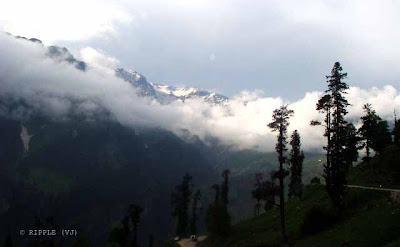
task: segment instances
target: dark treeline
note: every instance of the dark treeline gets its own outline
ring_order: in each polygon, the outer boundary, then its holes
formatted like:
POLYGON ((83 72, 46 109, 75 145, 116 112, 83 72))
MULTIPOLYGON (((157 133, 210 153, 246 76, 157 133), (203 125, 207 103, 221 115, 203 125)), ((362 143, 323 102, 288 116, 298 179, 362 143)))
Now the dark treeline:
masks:
POLYGON ((216 237, 223 237, 227 236, 230 232, 231 226, 231 218, 228 209, 229 197, 228 199, 229 183, 229 175, 230 171, 225 169, 222 173, 222 180, 221 185, 215 184, 210 188, 215 190, 215 198, 214 202, 208 208, 206 214, 206 225, 209 232, 209 236, 212 242, 216 237))
MULTIPOLYGON (((335 62, 330 75, 326 77, 327 81, 327 88, 324 94, 318 101, 316 105, 316 110, 325 116, 322 122, 315 120, 311 121, 311 125, 325 127, 323 136, 327 141, 323 147, 326 157, 326 161, 323 165, 323 177, 325 181, 325 189, 336 211, 340 214, 344 209, 344 199, 346 195, 346 178, 348 173, 359 159, 359 151, 365 148, 366 154, 362 161, 369 162, 372 151, 382 156, 385 150, 393 143, 400 144, 400 123, 395 115, 393 132, 389 130, 387 121, 382 120, 369 103, 365 103, 364 107, 365 115, 360 118, 361 127, 357 129, 354 124, 346 120, 347 108, 350 104, 345 97, 349 86, 344 80, 348 75, 342 71, 341 63, 335 62)), ((298 130, 293 131, 288 141, 288 127, 294 112, 285 105, 273 111, 272 122, 267 125, 271 131, 277 133, 277 140, 275 148, 278 158, 278 165, 277 170, 272 170, 269 174, 255 173, 253 188, 251 195, 256 201, 254 208, 254 215, 259 215, 262 206, 267 211, 277 206, 280 213, 280 228, 282 245, 288 245, 288 236, 286 230, 285 200, 294 197, 302 199, 304 185, 302 180, 303 164, 305 156, 301 146, 301 136, 298 130)), ((206 214, 206 224, 212 244, 216 238, 223 238, 228 236, 231 230, 230 217, 228 210, 229 170, 224 170, 222 174, 222 182, 212 185, 214 201, 208 208, 206 214)), ((178 197, 172 201, 177 201, 174 216, 178 218, 176 236, 185 236, 188 228, 188 211, 192 193, 190 189, 191 176, 186 175, 181 184, 176 189, 178 197)), ((189 228, 191 234, 195 234, 197 215, 196 210, 199 197, 194 196, 193 202, 192 217, 189 228)), ((320 179, 316 177, 312 180, 312 184, 320 184, 320 179)))
MULTIPOLYGON (((196 237, 198 227, 197 227, 199 218, 198 214, 201 209, 201 193, 198 189, 194 194, 193 191, 192 177, 188 173, 183 176, 181 183, 175 187, 174 191, 171 198, 172 216, 176 219, 175 240, 178 240, 188 236, 188 235, 196 237)), ((213 203, 211 203, 207 209, 206 214, 205 221, 207 229, 211 238, 227 236, 230 231, 231 219, 228 211, 229 197, 229 170, 224 170, 221 175, 222 180, 220 184, 218 183, 212 185, 210 189, 215 191, 215 195, 213 203)))
MULTIPOLYGON (((400 145, 400 122, 395 115, 393 132, 389 130, 387 121, 382 120, 369 103, 365 103, 364 107, 365 115, 360 118, 361 125, 359 129, 345 119, 347 108, 350 104, 345 96, 349 87, 344 80, 348 75, 342 71, 340 63, 336 61, 330 74, 327 78, 327 88, 324 95, 319 99, 316 105, 316 110, 324 115, 323 122, 315 120, 311 121, 311 125, 325 127, 324 135, 327 144, 323 147, 326 153, 326 161, 323 165, 324 169, 325 189, 331 200, 332 204, 339 214, 344 208, 344 198, 346 194, 346 177, 354 162, 358 162, 359 150, 365 149, 366 155, 362 160, 369 164, 372 150, 380 156, 384 155, 386 149, 392 144, 400 145)), ((264 180, 264 173, 256 173, 252 196, 256 201, 254 212, 255 216, 260 213, 261 201, 265 202, 264 210, 270 210, 275 206, 279 207, 282 239, 282 245, 287 245, 287 237, 285 225, 285 177, 289 176, 287 194, 289 198, 295 196, 301 199, 303 186, 302 177, 304 154, 301 148, 300 133, 296 130, 292 133, 290 144, 291 148, 289 160, 286 156, 287 146, 287 129, 290 117, 295 113, 284 105, 274 111, 272 117, 273 121, 267 125, 277 134, 276 150, 278 157, 278 170, 270 172, 270 180, 264 180), (277 198, 280 203, 275 203, 277 198)), ((319 185, 319 180, 316 176, 311 182, 319 185)))
POLYGON ((183 177, 181 183, 176 186, 171 198, 172 214, 173 217, 176 218, 176 226, 175 235, 177 240, 181 238, 186 237, 188 233, 191 235, 196 236, 198 230, 199 212, 202 208, 201 207, 201 193, 198 189, 194 194, 192 191, 194 185, 192 183, 192 176, 187 173, 183 177))
POLYGON ((140 216, 144 210, 140 206, 133 204, 129 205, 127 215, 122 218, 121 223, 122 227, 114 227, 109 236, 108 243, 118 244, 119 246, 126 247, 138 247, 138 229, 140 221, 140 216))

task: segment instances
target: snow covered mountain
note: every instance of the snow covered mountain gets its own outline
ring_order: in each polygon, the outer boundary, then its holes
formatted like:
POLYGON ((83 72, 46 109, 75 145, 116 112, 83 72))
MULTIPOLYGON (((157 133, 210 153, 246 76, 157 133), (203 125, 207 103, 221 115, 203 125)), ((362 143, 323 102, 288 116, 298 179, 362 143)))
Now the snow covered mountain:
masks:
POLYGON ((139 96, 148 97, 152 98, 157 99, 155 90, 151 84, 147 82, 147 80, 144 76, 137 72, 133 70, 128 70, 128 71, 122 68, 119 68, 115 70, 115 75, 120 78, 128 82, 137 89, 139 96))
POLYGON ((148 82, 146 78, 141 74, 133 70, 126 70, 122 68, 115 69, 115 75, 120 78, 130 83, 138 90, 138 96, 149 97, 156 100, 162 104, 168 104, 174 101, 178 100, 184 102, 188 99, 195 99, 193 98, 201 99, 211 104, 225 105, 228 104, 229 98, 219 94, 212 92, 203 90, 196 87, 178 87, 166 85, 159 83, 148 82))
POLYGON ((229 99, 222 95, 212 92, 202 90, 196 87, 178 87, 172 86, 156 83, 150 83, 153 87, 155 89, 158 100, 163 103, 167 103, 174 100, 180 100, 183 102, 188 99, 197 98, 202 99, 206 102, 213 104, 217 104, 226 105, 229 99))
MULTIPOLYGON (((162 104, 167 104, 178 100, 184 102, 189 99, 201 99, 211 104, 226 106, 225 105, 229 104, 229 98, 220 94, 200 89, 196 87, 181 87, 171 86, 159 83, 148 82, 145 76, 133 70, 126 70, 123 68, 117 68, 115 71, 115 76, 120 78, 128 82, 137 89, 139 97, 147 97, 156 100, 162 104)), ((80 70, 85 71, 90 68, 90 64, 88 64, 83 61, 78 60, 64 47, 52 46, 46 47, 39 39, 33 38, 29 39, 21 36, 16 36, 15 38, 28 40, 42 45, 47 51, 47 55, 58 62, 67 62, 73 65, 80 70)))
POLYGON ((162 104, 168 104, 174 101, 178 100, 184 102, 188 99, 192 99, 196 98, 201 99, 208 103, 224 105, 228 104, 229 99, 222 95, 216 93, 203 90, 196 87, 177 87, 163 84, 159 83, 148 82, 146 78, 141 74, 133 70, 126 70, 122 68, 115 69, 115 75, 120 78, 130 83, 135 87, 138 91, 139 96, 148 97, 156 100, 162 104))

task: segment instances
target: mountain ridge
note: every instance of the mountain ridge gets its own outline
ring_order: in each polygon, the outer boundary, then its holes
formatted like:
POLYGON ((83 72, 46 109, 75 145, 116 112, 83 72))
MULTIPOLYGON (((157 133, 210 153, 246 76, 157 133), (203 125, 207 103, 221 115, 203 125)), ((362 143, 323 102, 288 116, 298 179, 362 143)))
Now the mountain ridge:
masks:
MULTIPOLYGON (((114 73, 117 78, 120 78, 129 83, 136 88, 140 97, 148 97, 162 104, 169 104, 175 101, 179 101, 184 102, 190 99, 199 99, 212 105, 220 105, 225 106, 229 104, 229 98, 223 95, 196 87, 184 86, 180 87, 169 85, 163 83, 149 82, 143 74, 131 69, 119 68, 115 68, 114 73)), ((64 61, 75 66, 78 70, 85 71, 90 68, 90 64, 84 61, 76 59, 66 47, 52 46, 45 46, 41 40, 36 38, 28 38, 21 36, 12 36, 18 39, 22 39, 39 44, 40 45, 47 50, 46 55, 58 62, 64 61)))

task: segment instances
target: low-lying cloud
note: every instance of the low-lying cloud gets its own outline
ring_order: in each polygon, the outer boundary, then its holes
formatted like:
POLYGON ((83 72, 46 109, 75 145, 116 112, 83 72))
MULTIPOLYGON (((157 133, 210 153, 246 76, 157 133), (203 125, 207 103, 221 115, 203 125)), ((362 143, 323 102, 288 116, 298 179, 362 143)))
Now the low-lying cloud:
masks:
MULTIPOLYGON (((289 102, 281 98, 264 96, 262 91, 244 91, 232 98, 228 106, 213 106, 198 99, 191 99, 184 102, 177 101, 167 105, 162 105, 150 99, 138 97, 134 88, 127 82, 115 77, 109 70, 118 61, 114 58, 108 58, 89 47, 80 54, 91 66, 87 71, 81 71, 67 63, 60 63, 46 56, 46 52, 40 44, 14 38, 0 34, 0 96, 6 96, 15 99, 22 99, 29 105, 59 119, 65 118, 72 107, 76 110, 86 113, 92 113, 102 109, 109 111, 116 120, 125 125, 130 126, 142 125, 160 127, 179 133, 182 129, 186 129, 203 139, 207 136, 217 137, 224 144, 233 145, 238 148, 256 148, 266 151, 274 150, 276 139, 275 133, 271 133, 267 126, 271 119, 272 111, 284 104, 289 104, 289 108, 296 111, 288 131, 298 129, 301 135, 304 149, 309 150, 320 150, 324 143, 322 127, 313 127, 309 124, 312 119, 321 119, 324 117, 315 110, 315 105, 323 92, 308 92, 300 99, 294 102, 289 102)), ((389 85, 382 88, 361 89, 357 87, 351 87, 348 91, 347 97, 350 103, 348 119, 357 120, 363 114, 362 105, 370 102, 382 118, 393 122, 393 109, 400 109, 400 92, 394 87, 389 85)), ((13 117, 19 117, 27 112, 17 111, 13 117)))

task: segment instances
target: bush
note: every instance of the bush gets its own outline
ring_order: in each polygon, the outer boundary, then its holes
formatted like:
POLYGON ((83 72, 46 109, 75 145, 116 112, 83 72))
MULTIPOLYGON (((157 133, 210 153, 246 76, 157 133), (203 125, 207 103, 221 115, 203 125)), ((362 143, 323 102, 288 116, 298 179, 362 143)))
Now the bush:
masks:
POLYGON ((230 221, 230 216, 225 206, 221 204, 212 204, 214 205, 210 205, 206 213, 206 222, 207 228, 210 234, 210 237, 224 237, 228 236, 231 228, 230 221))
POLYGON ((324 230, 328 228, 333 225, 336 221, 338 217, 335 213, 319 207, 313 207, 307 212, 306 212, 301 229, 302 233, 306 235, 314 234, 324 230))
POLYGON ((310 182, 310 184, 315 185, 320 185, 321 183, 320 178, 316 177, 312 178, 312 180, 310 182))
POLYGON ((362 207, 368 207, 372 206, 371 203, 371 198, 376 198, 376 199, 388 197, 388 193, 383 193, 380 191, 368 190, 352 189, 354 190, 349 190, 344 202, 345 202, 345 207, 348 209, 355 209, 361 206, 362 207))

